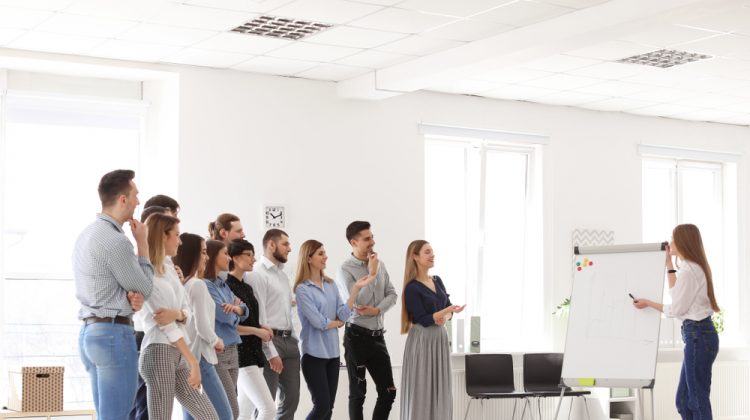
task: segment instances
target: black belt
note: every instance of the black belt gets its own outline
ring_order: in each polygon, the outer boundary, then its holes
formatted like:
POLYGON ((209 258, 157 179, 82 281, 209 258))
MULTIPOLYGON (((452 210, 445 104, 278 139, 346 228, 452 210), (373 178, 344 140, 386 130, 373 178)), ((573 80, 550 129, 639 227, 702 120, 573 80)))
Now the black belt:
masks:
POLYGON ((357 325, 352 323, 347 323, 346 326, 353 331, 370 336, 375 337, 384 336, 386 329, 371 330, 357 325))
POLYGON ((128 317, 121 316, 117 316, 113 318, 109 317, 100 317, 93 316, 82 319, 86 326, 87 325, 98 323, 112 323, 132 326, 133 324, 132 320, 128 317))
POLYGON ((283 337, 288 337, 292 336, 292 330, 282 330, 272 329, 274 336, 283 337))

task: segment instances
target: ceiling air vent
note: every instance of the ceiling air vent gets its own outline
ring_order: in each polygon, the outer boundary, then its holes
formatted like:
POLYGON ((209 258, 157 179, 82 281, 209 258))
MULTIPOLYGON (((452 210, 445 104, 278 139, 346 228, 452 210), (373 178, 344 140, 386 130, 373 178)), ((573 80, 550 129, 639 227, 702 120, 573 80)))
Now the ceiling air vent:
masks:
POLYGON ((688 63, 711 58, 711 56, 707 55, 676 50, 661 49, 660 50, 621 59, 616 61, 622 63, 627 63, 644 65, 662 68, 667 68, 688 63))
POLYGON ((269 37, 285 39, 298 40, 309 36, 331 27, 332 25, 323 23, 270 16, 264 15, 230 30, 233 32, 269 37))

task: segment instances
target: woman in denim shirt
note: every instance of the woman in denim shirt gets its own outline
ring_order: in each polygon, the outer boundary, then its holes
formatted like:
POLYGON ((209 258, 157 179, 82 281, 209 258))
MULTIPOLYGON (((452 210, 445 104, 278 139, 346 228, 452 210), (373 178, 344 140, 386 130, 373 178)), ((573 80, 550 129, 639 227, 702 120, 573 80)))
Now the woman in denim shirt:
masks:
POLYGON ((377 275, 377 266, 353 285, 348 302, 343 301, 333 280, 326 276, 323 271, 326 266, 327 257, 323 244, 315 240, 308 240, 302 244, 299 254, 298 267, 294 283, 299 317, 302 326, 300 335, 302 355, 301 365, 303 374, 313 401, 313 408, 305 420, 326 420, 331 419, 338 382, 340 363, 339 341, 337 329, 344 325, 349 316, 359 291, 373 281, 377 275))
POLYGON ((713 363, 717 355, 719 347, 719 339, 711 318, 712 314, 720 310, 716 301, 713 287, 711 270, 707 261, 700 233, 697 227, 691 224, 682 224, 674 228, 671 242, 667 248, 667 275, 672 303, 663 305, 646 299, 636 299, 633 305, 640 309, 648 307, 661 311, 667 316, 683 320, 682 335, 685 344, 684 356, 676 398, 677 409, 683 419, 693 419, 708 420, 712 419, 711 403, 709 398, 713 363), (677 257, 677 270, 673 266, 672 256, 677 257))

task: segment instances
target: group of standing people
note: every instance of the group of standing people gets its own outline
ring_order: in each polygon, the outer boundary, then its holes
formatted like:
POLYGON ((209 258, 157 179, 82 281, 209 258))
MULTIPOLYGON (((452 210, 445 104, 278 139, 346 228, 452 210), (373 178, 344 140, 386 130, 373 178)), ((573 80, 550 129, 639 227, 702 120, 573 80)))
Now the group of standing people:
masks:
MULTIPOLYGON (((89 374, 97 416, 103 420, 145 419, 170 420, 175 397, 182 404, 185 420, 277 419, 292 420, 299 402, 300 370, 306 381, 314 406, 307 419, 331 419, 340 371, 339 328, 344 328, 344 354, 349 380, 349 419, 362 420, 368 373, 375 383, 377 397, 372 419, 388 419, 396 394, 390 358, 385 340, 384 314, 395 305, 398 297, 387 270, 374 251, 375 242, 369 222, 354 221, 345 229, 352 252, 339 268, 335 280, 325 274, 327 257, 323 243, 309 239, 301 245, 293 283, 283 270, 292 249, 286 232, 271 228, 262 238, 263 255, 256 260, 255 248, 246 238, 239 217, 225 212, 209 224, 209 240, 194 233, 180 233, 179 204, 167 196, 155 196, 147 202, 140 221, 133 218, 139 200, 132 170, 117 170, 103 175, 98 189, 103 211, 78 237, 73 257, 76 296, 82 305, 78 315, 83 322, 79 338, 80 356, 89 374), (291 314, 296 307, 302 328, 294 332, 291 314), (123 224, 129 223, 136 249, 124 234, 123 224)), ((450 350, 444 323, 464 307, 452 304, 441 278, 428 275, 435 259, 429 242, 413 241, 407 249, 402 304, 402 333, 408 333, 401 386, 401 419, 451 419, 450 350)))

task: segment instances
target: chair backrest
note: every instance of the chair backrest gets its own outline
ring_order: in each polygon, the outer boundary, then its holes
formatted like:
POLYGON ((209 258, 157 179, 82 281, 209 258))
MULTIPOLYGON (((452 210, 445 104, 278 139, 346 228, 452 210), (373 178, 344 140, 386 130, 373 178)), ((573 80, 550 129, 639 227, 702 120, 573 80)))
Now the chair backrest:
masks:
POLYGON ((525 392, 542 391, 547 391, 560 392, 560 387, 563 357, 563 353, 531 353, 523 355, 523 381, 525 392))
POLYGON ((512 355, 508 354, 477 354, 465 354, 465 367, 466 391, 469 396, 475 396, 480 394, 495 393, 511 393, 515 391, 512 355))

